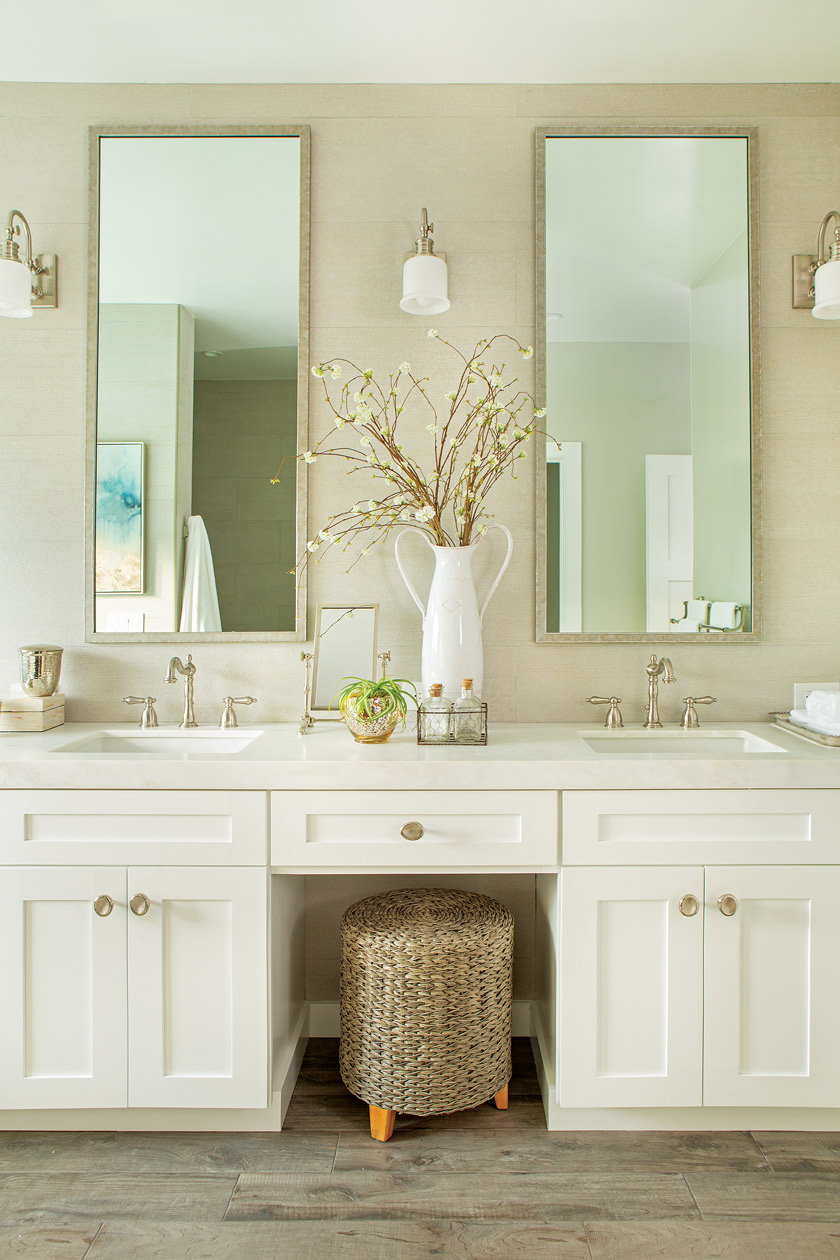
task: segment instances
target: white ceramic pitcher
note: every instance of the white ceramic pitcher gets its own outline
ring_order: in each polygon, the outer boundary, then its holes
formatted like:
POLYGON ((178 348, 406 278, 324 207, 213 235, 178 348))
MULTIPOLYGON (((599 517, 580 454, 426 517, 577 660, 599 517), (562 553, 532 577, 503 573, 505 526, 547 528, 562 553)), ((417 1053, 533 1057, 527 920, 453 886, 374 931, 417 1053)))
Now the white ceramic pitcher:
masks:
POLYGON ((499 529, 507 538, 507 551, 500 569, 480 610, 477 601, 472 570, 472 558, 479 544, 459 547, 441 547, 433 544, 427 534, 413 527, 402 530, 395 540, 395 556, 400 573, 423 618, 423 632, 421 670, 424 696, 433 683, 442 683, 445 695, 451 699, 459 696, 463 678, 472 678, 474 694, 483 699, 483 653, 481 632, 484 613, 510 562, 514 541, 507 527, 493 522, 486 529, 499 529), (401 562, 400 544, 405 534, 419 534, 435 554, 435 569, 426 607, 421 601, 401 562))

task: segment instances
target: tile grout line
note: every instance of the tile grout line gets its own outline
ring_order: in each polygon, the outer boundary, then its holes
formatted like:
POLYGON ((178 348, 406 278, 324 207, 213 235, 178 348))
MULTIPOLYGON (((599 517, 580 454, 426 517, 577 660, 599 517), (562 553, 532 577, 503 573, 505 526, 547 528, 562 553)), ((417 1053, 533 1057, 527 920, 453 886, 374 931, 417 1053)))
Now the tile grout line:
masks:
POLYGON ((686 1173, 681 1173, 680 1175, 683 1179, 698 1213, 698 1219, 701 1221, 705 1220, 702 1212, 694 1194, 686 1173))
POLYGON ((753 1131, 747 1130, 751 1139, 755 1144, 770 1172, 775 1173, 776 1171, 770 1158, 753 1131))
POLYGON ((82 1260, 87 1260, 96 1241, 104 1226, 105 1222, 101 1221, 91 1240, 91 1241, 82 1258, 82 1260))
POLYGON ((221 1223, 226 1222, 227 1215, 241 1178, 243 1174, 239 1173, 237 1176, 229 1196, 227 1203, 220 1219, 221 1223))

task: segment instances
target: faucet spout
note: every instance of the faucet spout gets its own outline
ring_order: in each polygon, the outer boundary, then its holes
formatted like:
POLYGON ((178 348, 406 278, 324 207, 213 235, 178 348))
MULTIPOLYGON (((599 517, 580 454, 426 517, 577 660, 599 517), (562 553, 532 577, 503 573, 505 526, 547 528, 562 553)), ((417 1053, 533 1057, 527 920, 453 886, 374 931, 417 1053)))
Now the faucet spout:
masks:
POLYGON ((183 719, 180 728, 194 728, 198 726, 194 712, 194 678, 196 671, 191 654, 188 654, 185 666, 178 656, 171 658, 165 679, 166 683, 176 683, 178 673, 185 678, 185 703, 183 719))
POLYGON ((648 703, 646 707, 646 720, 643 725, 644 729, 662 728, 662 724, 659 718, 658 703, 658 680, 661 675, 665 683, 671 683, 675 681, 675 676, 670 659, 664 657, 658 660, 655 654, 651 654, 650 663, 645 667, 648 680, 648 703))

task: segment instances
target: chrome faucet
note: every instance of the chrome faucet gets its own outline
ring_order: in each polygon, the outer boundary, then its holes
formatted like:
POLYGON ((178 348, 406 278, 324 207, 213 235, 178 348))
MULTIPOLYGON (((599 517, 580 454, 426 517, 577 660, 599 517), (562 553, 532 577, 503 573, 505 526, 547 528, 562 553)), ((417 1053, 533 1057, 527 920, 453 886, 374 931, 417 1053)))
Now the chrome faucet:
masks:
POLYGON ((650 663, 645 667, 648 680, 648 703, 645 709, 647 719, 643 725, 644 729, 662 728, 662 724, 659 719, 658 702, 658 680, 661 675, 665 683, 671 683, 675 681, 672 664, 669 659, 664 657, 658 660, 655 654, 651 654, 650 663))
POLYGON ((183 720, 179 727, 184 728, 194 728, 199 725, 195 719, 193 703, 194 699, 194 677, 197 669, 193 663, 191 654, 187 654, 186 666, 182 663, 179 657, 173 657, 170 661, 165 681, 174 684, 177 680, 177 674, 181 674, 185 680, 185 703, 183 720))

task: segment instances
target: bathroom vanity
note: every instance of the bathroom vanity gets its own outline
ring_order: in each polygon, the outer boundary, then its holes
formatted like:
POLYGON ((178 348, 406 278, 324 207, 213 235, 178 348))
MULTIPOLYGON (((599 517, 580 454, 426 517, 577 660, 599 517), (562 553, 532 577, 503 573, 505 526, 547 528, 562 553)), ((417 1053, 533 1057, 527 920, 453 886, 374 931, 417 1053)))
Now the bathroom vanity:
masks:
POLYGON ((342 726, 323 726, 302 739, 290 725, 235 730, 67 726, 39 735, 0 736, 0 812, 2 843, 0 1104, 3 1128, 280 1129, 312 1019, 304 990, 304 877, 325 874, 533 873, 537 887, 535 1001, 518 1005, 519 1030, 532 1036, 549 1128, 840 1128, 840 992, 838 988, 840 755, 763 724, 652 732, 548 725, 496 726, 486 748, 419 748, 408 732, 381 746, 356 746, 342 726))

